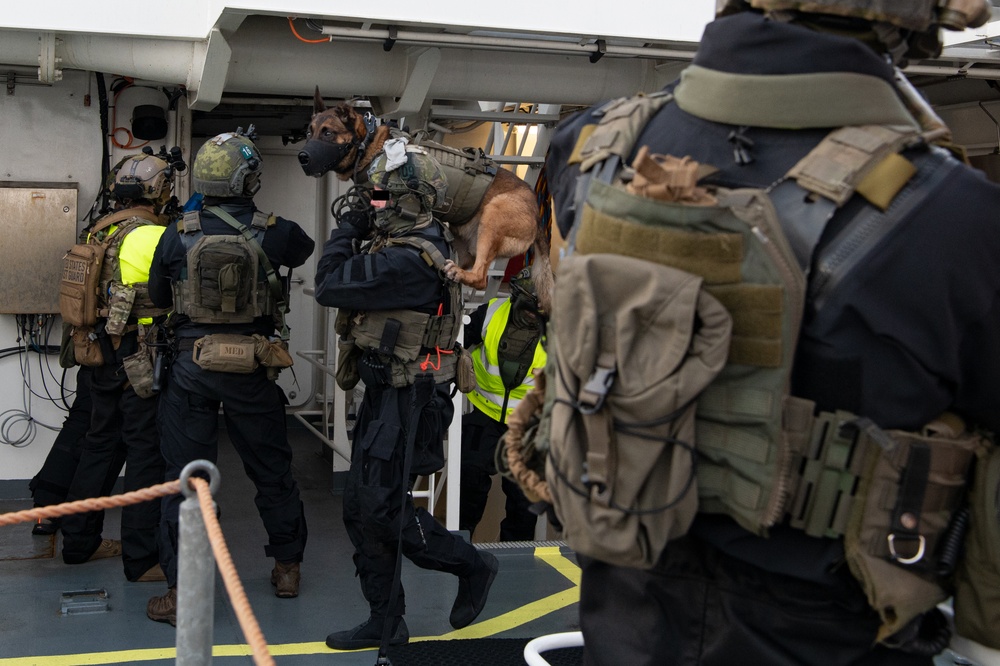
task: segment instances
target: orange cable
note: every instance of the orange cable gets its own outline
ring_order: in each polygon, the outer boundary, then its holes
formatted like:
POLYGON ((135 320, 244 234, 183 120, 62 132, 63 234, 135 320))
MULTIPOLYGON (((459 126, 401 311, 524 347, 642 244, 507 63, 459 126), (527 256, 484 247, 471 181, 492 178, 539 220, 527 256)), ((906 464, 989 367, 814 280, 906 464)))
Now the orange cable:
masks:
POLYGON ((299 34, 294 26, 293 21, 296 20, 292 17, 288 17, 289 25, 292 32, 297 39, 303 42, 308 43, 315 43, 332 42, 332 35, 325 38, 319 39, 308 39, 304 38, 299 34))

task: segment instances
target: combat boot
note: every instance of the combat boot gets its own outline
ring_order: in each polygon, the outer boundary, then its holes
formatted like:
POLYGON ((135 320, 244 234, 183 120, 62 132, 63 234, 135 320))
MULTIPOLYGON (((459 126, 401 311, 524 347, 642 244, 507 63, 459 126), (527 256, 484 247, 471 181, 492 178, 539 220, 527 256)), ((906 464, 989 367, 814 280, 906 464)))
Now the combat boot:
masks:
POLYGON ((177 602, 177 592, 176 587, 170 587, 165 595, 161 596, 151 597, 147 605, 147 616, 152 620, 159 622, 167 622, 173 626, 176 626, 177 602))
MULTIPOLYGON (((380 647, 385 618, 381 616, 370 616, 367 621, 351 629, 339 632, 331 633, 326 640, 328 647, 340 650, 351 650, 380 647)), ((402 616, 397 616, 390 619, 395 623, 389 638, 388 645, 395 646, 407 644, 409 640, 408 629, 402 616)))
POLYGON ((155 564, 134 581, 137 582, 161 582, 166 581, 166 576, 159 564, 155 564))
POLYGON ((98 547, 95 551, 86 561, 90 561, 107 558, 118 557, 122 555, 122 549, 121 540, 103 539, 98 547))
POLYGON ((271 584, 275 586, 275 595, 280 598, 293 598, 298 596, 300 580, 300 562, 285 563, 275 560, 275 566, 271 573, 271 584))
POLYGON ((484 608, 490 588, 498 571, 498 560, 490 552, 479 552, 480 562, 471 575, 459 578, 459 589, 449 619, 452 626, 456 629, 460 629, 471 624, 484 608))

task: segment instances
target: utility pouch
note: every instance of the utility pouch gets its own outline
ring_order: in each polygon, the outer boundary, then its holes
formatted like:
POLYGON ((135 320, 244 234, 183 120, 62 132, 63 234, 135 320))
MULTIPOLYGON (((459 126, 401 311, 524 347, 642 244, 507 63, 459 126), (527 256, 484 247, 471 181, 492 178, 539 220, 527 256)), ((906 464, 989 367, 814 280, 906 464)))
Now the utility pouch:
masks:
POLYGON ((358 364, 362 354, 361 348, 356 345, 352 338, 339 337, 337 341, 338 350, 335 377, 337 385, 345 391, 350 391, 359 383, 360 379, 358 364))
POLYGON ((547 368, 554 364, 555 373, 545 372, 555 392, 551 413, 551 440, 545 474, 559 521, 565 526, 564 539, 577 552, 618 566, 652 568, 669 540, 685 535, 698 509, 698 484, 695 479, 695 400, 725 365, 731 336, 731 318, 719 302, 705 291, 700 276, 651 262, 613 254, 574 255, 560 262, 547 368))
POLYGON ((267 369, 266 373, 269 380, 276 381, 282 369, 292 366, 294 362, 288 351, 287 342, 279 339, 271 340, 259 334, 253 334, 253 338, 255 342, 255 357, 259 364, 267 369))
POLYGON ((254 355, 259 364, 263 366, 277 368, 285 368, 290 367, 294 364, 294 360, 289 353, 287 343, 281 340, 270 340, 264 336, 259 334, 254 334, 252 337, 255 343, 254 355))
POLYGON ((73 353, 76 362, 83 366, 94 367, 102 366, 104 363, 104 357, 99 340, 92 326, 74 326, 71 334, 73 353))
POLYGON ((72 335, 74 326, 64 322, 62 326, 62 333, 60 345, 59 360, 59 367, 67 369, 74 367, 78 364, 75 357, 73 341, 72 335))
POLYGON ((957 569, 954 602, 956 634, 996 650, 1000 650, 1000 447, 993 447, 989 453, 981 456, 977 463, 969 508, 970 514, 969 531, 965 541, 965 554, 957 569))
POLYGON ((209 371, 248 374, 254 371, 258 365, 255 355, 256 342, 253 337, 233 334, 213 334, 196 339, 192 352, 192 360, 202 368, 209 371))
POLYGON ((105 330, 110 335, 121 335, 124 331, 129 319, 136 296, 136 290, 131 286, 118 283, 110 295, 108 315, 105 330))
POLYGON ((466 348, 460 345, 456 344, 455 349, 457 357, 455 381, 459 391, 463 393, 469 393, 477 387, 472 356, 466 348))
POLYGON ((986 448, 986 441, 980 436, 966 432, 959 419, 947 415, 925 427, 921 432, 883 431, 863 419, 859 420, 859 441, 865 460, 844 538, 846 557, 851 571, 865 590, 870 605, 879 613, 882 621, 877 640, 883 640, 902 629, 915 617, 933 608, 951 595, 949 579, 939 573, 938 568, 943 553, 949 550, 948 542, 961 536, 953 534, 953 516, 966 499, 968 474, 975 459, 986 448))
POLYGON ((154 370, 149 351, 142 345, 138 352, 123 359, 124 370, 133 389, 138 397, 145 399, 151 398, 156 394, 153 390, 154 378, 154 370))

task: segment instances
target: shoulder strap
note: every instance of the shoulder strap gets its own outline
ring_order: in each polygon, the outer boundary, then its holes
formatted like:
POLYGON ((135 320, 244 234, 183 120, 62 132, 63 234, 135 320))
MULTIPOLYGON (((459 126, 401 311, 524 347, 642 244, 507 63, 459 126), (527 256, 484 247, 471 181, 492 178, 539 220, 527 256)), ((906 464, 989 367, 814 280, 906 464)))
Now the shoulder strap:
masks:
POLYGON ((189 234, 196 233, 201 231, 200 212, 197 210, 192 210, 184 213, 182 217, 177 223, 177 231, 181 234, 189 234))
POLYGON ((576 235, 579 229, 585 201, 589 191, 591 181, 595 178, 607 183, 611 183, 621 164, 631 153, 636 141, 650 119, 664 106, 672 101, 673 94, 661 92, 653 94, 619 98, 608 103, 594 112, 600 119, 599 124, 582 133, 580 139, 581 144, 574 147, 573 156, 580 161, 580 171, 574 196, 573 224, 567 238, 567 252, 572 253, 575 249, 576 235))
POLYGON ((91 237, 113 225, 125 220, 136 217, 143 219, 151 223, 158 224, 159 222, 158 218, 151 212, 141 208, 132 208, 116 211, 99 220, 90 231, 91 237))
POLYGON ((443 269, 446 260, 438 248, 427 239, 414 236, 391 237, 385 245, 406 245, 418 250, 422 258, 428 265, 435 268, 448 289, 450 302, 450 314, 431 319, 450 322, 447 326, 452 341, 457 340, 458 332, 461 326, 463 309, 463 298, 461 284, 443 278, 443 269))
MULTIPOLYGON (((207 206, 206 210, 210 211, 237 231, 255 248, 265 272, 269 286, 278 306, 281 329, 281 339, 288 341, 289 333, 284 317, 289 309, 281 287, 279 277, 265 253, 257 236, 222 208, 217 206, 207 206)), ((262 235, 263 229, 257 231, 262 235)))
POLYGON ((918 130, 875 125, 838 128, 830 133, 789 171, 784 179, 768 191, 783 229, 802 270, 808 274, 812 261, 812 255, 826 225, 856 191, 878 209, 884 211, 916 172, 916 168, 898 153, 906 147, 921 140, 918 130))
POLYGON ((421 256, 428 265, 434 267, 440 271, 443 267, 446 260, 442 254, 433 243, 426 239, 412 236, 403 236, 389 239, 386 244, 387 246, 396 245, 406 245, 415 248, 420 252, 421 256))

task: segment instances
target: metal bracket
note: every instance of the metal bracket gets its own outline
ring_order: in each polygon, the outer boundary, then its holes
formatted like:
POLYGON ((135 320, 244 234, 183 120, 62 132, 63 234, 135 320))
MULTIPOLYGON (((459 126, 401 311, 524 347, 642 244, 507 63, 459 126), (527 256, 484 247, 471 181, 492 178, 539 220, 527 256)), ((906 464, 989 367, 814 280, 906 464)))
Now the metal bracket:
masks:
POLYGON ((387 28, 388 36, 383 42, 383 50, 387 52, 391 51, 396 41, 398 32, 396 27, 391 27, 387 28))
POLYGON ((590 55, 589 60, 592 63, 596 63, 606 54, 607 50, 607 45, 606 40, 602 39, 598 39, 596 42, 597 50, 590 55))

